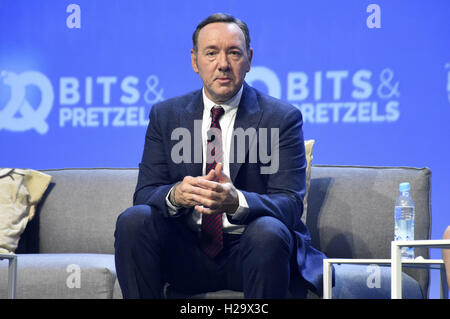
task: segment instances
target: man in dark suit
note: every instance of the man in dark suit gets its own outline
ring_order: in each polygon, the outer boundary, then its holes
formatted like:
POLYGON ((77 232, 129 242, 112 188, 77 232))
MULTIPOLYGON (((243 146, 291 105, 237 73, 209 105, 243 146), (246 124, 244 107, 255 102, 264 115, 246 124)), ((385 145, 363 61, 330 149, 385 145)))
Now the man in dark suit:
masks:
POLYGON ((325 256, 311 246, 308 230, 301 220, 305 190, 306 163, 301 114, 297 108, 263 94, 244 83, 245 75, 250 69, 253 54, 248 29, 245 23, 229 15, 215 14, 201 22, 194 33, 191 54, 193 70, 200 75, 204 85, 202 90, 156 104, 152 107, 134 199, 134 205, 119 216, 115 231, 116 266, 119 282, 125 298, 159 298, 163 296, 163 286, 168 283, 180 291, 190 294, 227 289, 243 291, 246 298, 285 298, 290 294, 304 298, 309 288, 320 295, 322 290, 322 261, 325 256))

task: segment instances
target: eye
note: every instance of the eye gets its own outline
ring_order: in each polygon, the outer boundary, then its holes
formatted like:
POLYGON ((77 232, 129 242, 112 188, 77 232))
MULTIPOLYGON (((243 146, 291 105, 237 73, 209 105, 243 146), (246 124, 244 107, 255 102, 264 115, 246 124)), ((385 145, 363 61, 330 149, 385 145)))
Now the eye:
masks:
POLYGON ((242 52, 239 50, 233 50, 229 52, 229 54, 230 58, 236 61, 240 60, 242 56, 242 52))

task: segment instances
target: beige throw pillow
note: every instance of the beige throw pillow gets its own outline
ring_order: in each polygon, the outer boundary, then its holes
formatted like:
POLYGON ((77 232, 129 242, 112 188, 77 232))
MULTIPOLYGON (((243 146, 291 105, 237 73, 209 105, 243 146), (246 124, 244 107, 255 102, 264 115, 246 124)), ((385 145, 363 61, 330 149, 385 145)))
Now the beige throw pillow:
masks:
POLYGON ((11 254, 16 250, 20 237, 24 230, 27 224, 34 216, 36 206, 42 197, 51 180, 51 176, 35 170, 25 169, 0 168, 0 254, 11 254))
POLYGON ((302 221, 304 222, 306 221, 307 209, 307 199, 309 192, 311 176, 311 169, 313 156, 312 153, 314 142, 316 141, 311 139, 312 140, 305 140, 305 149, 307 165, 306 174, 306 190, 304 200, 304 209, 302 217, 302 221))

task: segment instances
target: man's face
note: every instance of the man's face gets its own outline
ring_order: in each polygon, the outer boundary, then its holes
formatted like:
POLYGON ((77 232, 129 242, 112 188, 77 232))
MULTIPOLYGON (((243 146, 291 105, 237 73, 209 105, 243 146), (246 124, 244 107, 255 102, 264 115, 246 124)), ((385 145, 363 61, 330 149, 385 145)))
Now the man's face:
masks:
POLYGON ((199 74, 204 84, 205 92, 208 98, 219 104, 228 100, 234 96, 239 90, 244 80, 246 74, 250 69, 252 57, 252 50, 247 52, 245 44, 245 38, 243 33, 239 27, 233 23, 211 23, 202 28, 198 35, 197 45, 198 51, 191 50, 191 58, 194 71, 199 74))

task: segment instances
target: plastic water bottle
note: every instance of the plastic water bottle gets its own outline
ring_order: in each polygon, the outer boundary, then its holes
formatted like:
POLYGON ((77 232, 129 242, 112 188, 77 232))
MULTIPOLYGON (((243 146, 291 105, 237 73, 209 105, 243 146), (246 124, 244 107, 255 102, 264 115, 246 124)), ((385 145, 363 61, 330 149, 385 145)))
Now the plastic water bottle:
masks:
MULTIPOLYGON (((406 182, 399 184, 399 190, 400 194, 396 201, 395 206, 395 231, 394 240, 399 240, 403 241, 408 240, 414 240, 414 227, 415 209, 413 201, 410 195, 410 184, 406 182)), ((401 250, 402 258, 407 259, 414 259, 414 248, 410 247, 402 247, 401 250)))

